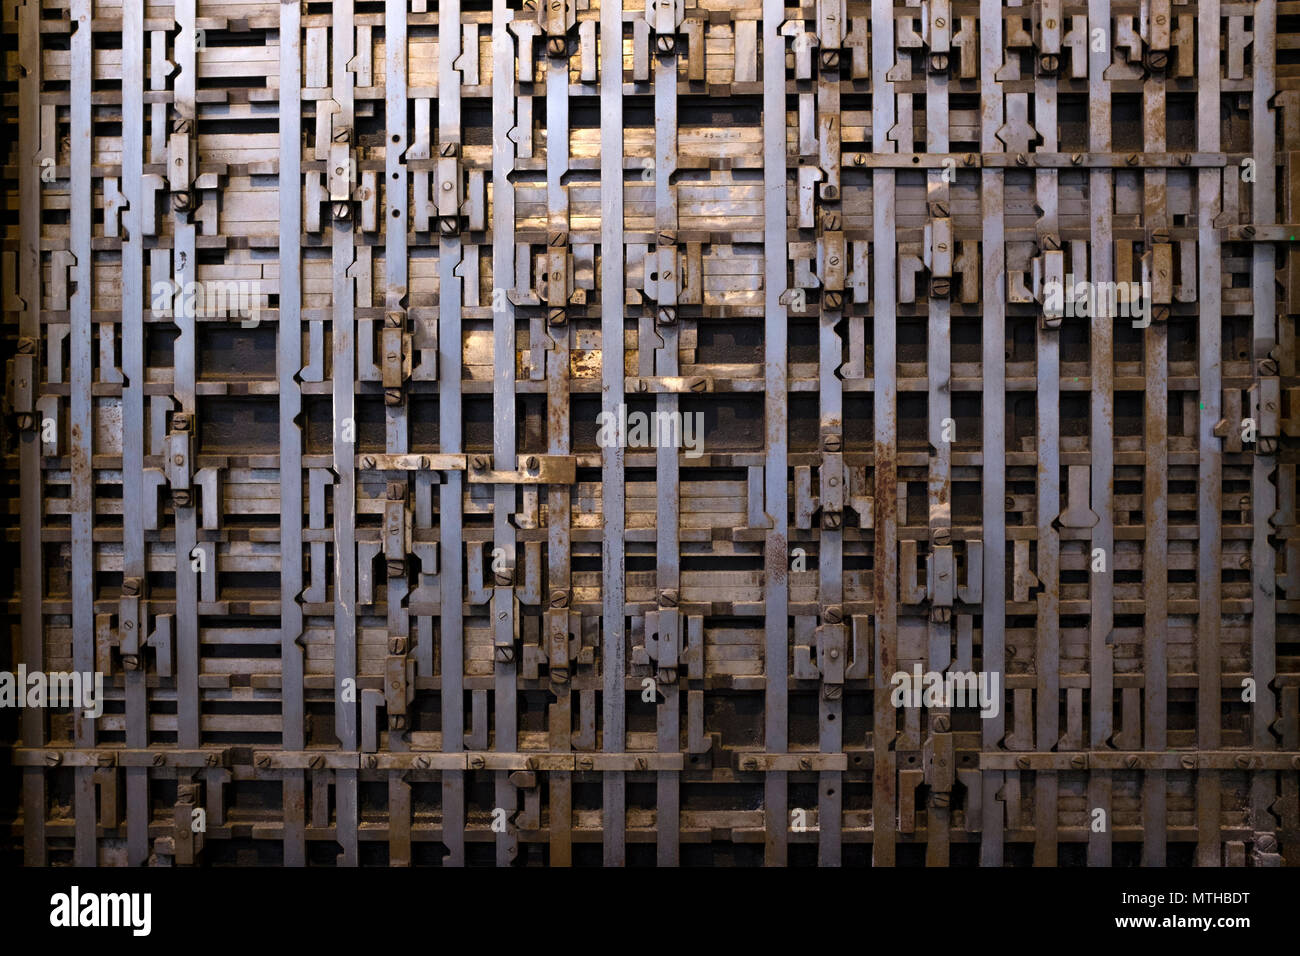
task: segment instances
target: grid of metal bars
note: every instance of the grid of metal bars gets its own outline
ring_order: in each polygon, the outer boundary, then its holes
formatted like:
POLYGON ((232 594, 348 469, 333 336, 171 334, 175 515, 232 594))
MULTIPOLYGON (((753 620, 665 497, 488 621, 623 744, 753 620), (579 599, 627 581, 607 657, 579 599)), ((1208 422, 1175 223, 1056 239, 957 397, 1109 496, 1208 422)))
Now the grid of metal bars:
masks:
POLYGON ((12 668, 105 673, 105 713, 92 721, 75 708, 20 710, 16 842, 27 864, 805 863, 1294 865, 1300 862, 1300 535, 1296 527, 1297 176, 1300 3, 818 0, 796 7, 777 0, 340 0, 321 2, 21 0, 6 6, 8 101, 17 104, 4 258, 9 374, 5 468, 15 480, 12 668), (998 709, 894 706, 894 673, 978 671, 1000 680, 998 709), (1069 281, 1142 284, 1149 320, 1059 313, 1050 290, 1069 281), (600 414, 704 425, 700 447, 603 447, 600 414))

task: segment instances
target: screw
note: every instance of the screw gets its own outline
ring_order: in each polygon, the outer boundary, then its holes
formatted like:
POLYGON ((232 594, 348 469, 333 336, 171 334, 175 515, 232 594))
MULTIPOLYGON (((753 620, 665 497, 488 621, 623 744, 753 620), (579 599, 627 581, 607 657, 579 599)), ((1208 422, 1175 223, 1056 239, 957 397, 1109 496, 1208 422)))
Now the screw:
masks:
POLYGON ((257 767, 265 769, 270 768, 272 762, 270 756, 266 755, 262 755, 257 757, 255 762, 257 767))
POLYGON ((310 758, 309 765, 312 770, 319 770, 325 767, 325 760, 323 755, 314 755, 310 758))
POLYGON ((866 164, 866 158, 864 154, 859 153, 854 155, 853 160, 853 164, 856 166, 861 166, 866 164))
POLYGON ((46 751, 44 755, 44 761, 46 765, 51 767, 59 765, 62 760, 62 755, 56 751, 46 751))
POLYGON ((562 608, 567 606, 569 601, 569 593, 567 589, 552 589, 549 599, 550 607, 554 609, 562 608))
POLYGON ((1270 357, 1267 357, 1260 360, 1258 364, 1258 368, 1260 376, 1274 376, 1278 374, 1278 364, 1276 360, 1270 357))
POLYGON ((1139 159, 1139 155, 1135 153, 1129 155, 1126 160, 1127 165, 1132 166, 1138 165, 1139 159))
POLYGON ((750 757, 744 759, 741 764, 741 769, 753 771, 757 769, 757 762, 755 758, 750 757))
POLYGON ((841 223, 840 215, 836 212, 828 212, 824 216, 823 225, 826 230, 835 231, 840 229, 841 223))
POLYGON ((1078 153, 1073 153, 1071 156, 1071 164, 1077 166, 1082 164, 1083 158, 1082 154, 1078 153))
POLYGON ((1168 65, 1168 56, 1167 52, 1154 50, 1148 52, 1147 62, 1150 69, 1154 71, 1165 71, 1168 65))
POLYGON ((656 38, 656 49, 661 54, 670 54, 674 51, 675 45, 675 40, 674 36, 664 35, 656 38))
POLYGON ((469 768, 474 770, 483 769, 485 766, 485 758, 479 755, 474 755, 469 758, 468 763, 469 768))
POLYGON ((951 542, 951 529, 947 527, 935 528, 932 534, 932 540, 935 546, 948 546, 951 542))
POLYGON ((832 433, 825 436, 823 440, 823 447, 826 452, 835 453, 839 452, 842 447, 842 436, 836 433, 832 433))
POLYGON ((514 648, 510 646, 502 646, 496 648, 496 661, 503 663, 509 663, 513 662, 515 655, 514 648))
POLYGON ((123 594, 127 596, 135 596, 140 594, 142 585, 142 580, 137 577, 130 577, 123 580, 123 594))
POLYGON ((1073 769, 1080 770, 1086 769, 1087 763, 1086 757, 1080 754, 1071 756, 1070 760, 1070 764, 1073 769))
POLYGON ((334 131, 332 137, 332 141, 336 143, 346 143, 350 141, 351 135, 351 127, 341 127, 334 131))
POLYGON ((344 201, 341 201, 332 203, 332 212, 334 220, 344 221, 348 219, 350 215, 348 202, 344 201))
POLYGON ((950 279, 945 278, 934 278, 931 282, 931 296, 937 298, 945 298, 950 295, 951 287, 950 279))
POLYGON ((529 456, 526 460, 525 465, 530 470, 536 470, 539 466, 539 459, 535 456, 529 456))
POLYGON ((553 58, 564 57, 567 51, 567 43, 565 37, 552 37, 548 39, 547 48, 548 55, 553 58))
POLYGON ((931 73, 944 73, 948 71, 950 64, 949 56, 945 53, 932 53, 929 62, 931 73))
POLYGON ((827 291, 824 297, 824 307, 829 310, 838 310, 842 308, 843 300, 842 292, 827 291))
POLYGON ((810 758, 800 757, 798 763, 801 770, 811 770, 812 766, 810 758))
POLYGON ((1240 754, 1235 757, 1234 762, 1235 766, 1240 769, 1249 769, 1252 765, 1252 758, 1249 756, 1244 754, 1240 754))
POLYGON ((577 761, 577 769, 587 771, 594 769, 594 760, 590 757, 579 757, 577 761))
POLYGON ((646 759, 642 757, 637 757, 634 762, 634 766, 636 770, 643 771, 647 769, 648 765, 646 759))
POLYGON ((475 456, 472 460, 472 464, 473 470, 481 472, 487 469, 489 462, 484 456, 475 456))
POLYGON ((675 324, 677 320, 676 309, 675 307, 664 306, 659 308, 657 314, 657 320, 658 324, 667 326, 675 324))
POLYGON ((165 754, 159 753, 153 756, 152 760, 153 766, 160 767, 166 764, 166 758, 165 754))
POLYGON ((1017 767, 1021 770, 1030 770, 1030 759, 1026 756, 1021 756, 1016 759, 1017 767))
POLYGON ((839 50, 823 50, 821 53, 821 65, 823 69, 831 70, 838 69, 840 61, 839 50))
POLYGON ((660 591, 659 597, 661 606, 673 608, 678 606, 679 595, 677 590, 673 589, 666 589, 660 591))
POLYGON ((1043 54, 1040 58, 1040 72, 1047 74, 1053 74, 1058 71, 1060 63, 1059 56, 1055 54, 1043 54))
POLYGON ((1136 754, 1130 754, 1123 759, 1124 766, 1128 769, 1136 769, 1140 767, 1141 763, 1141 759, 1136 754))
POLYGON ((377 461, 373 456, 367 455, 362 457, 361 464, 363 469, 372 469, 376 467, 377 461))
POLYGON ((1018 153, 1016 157, 1016 161, 1017 165, 1022 166, 1026 166, 1028 162, 1027 156, 1023 153, 1018 153))
POLYGON ((430 765, 431 761, 427 756, 419 755, 413 761, 414 766, 418 769, 427 769, 430 765))
POLYGON ((824 512, 823 517, 823 528, 830 530, 834 530, 840 528, 841 524, 841 515, 837 512, 824 512))
POLYGON ((1180 757, 1180 765, 1187 770, 1194 770, 1197 765, 1197 760, 1195 756, 1190 754, 1186 754, 1180 757))
MULTIPOLYGON (((832 624, 839 624, 842 620, 842 609, 839 607, 827 607, 824 613, 827 623, 832 624)), ((831 651, 834 655, 834 650, 831 651)))
POLYGON ((950 731, 950 718, 946 715, 939 714, 934 717, 933 726, 934 733, 946 733, 950 731))

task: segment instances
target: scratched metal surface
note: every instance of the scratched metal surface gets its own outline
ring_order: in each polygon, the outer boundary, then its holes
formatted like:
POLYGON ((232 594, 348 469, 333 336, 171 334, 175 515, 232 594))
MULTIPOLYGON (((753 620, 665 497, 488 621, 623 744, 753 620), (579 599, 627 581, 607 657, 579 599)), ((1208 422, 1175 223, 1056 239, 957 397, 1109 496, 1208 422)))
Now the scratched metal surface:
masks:
POLYGON ((5 6, 10 146, 4 264, 9 562, 7 667, 108 674, 104 715, 92 721, 65 709, 10 711, 7 849, 29 864, 1157 864, 1300 865, 1300 560, 1295 486, 1300 399, 1295 349, 1300 126, 1299 3, 910 0, 659 0, 345 0, 309 2, 27 0, 5 6), (1003 692, 996 717, 968 708, 895 708, 890 675, 914 668, 995 673, 1003 692), (598 446, 598 413, 636 410, 704 415, 703 453, 598 446), (1049 314, 1046 281, 1149 281, 1153 323, 1049 314), (258 317, 156 313, 152 291, 165 282, 251 283, 268 296, 258 317))

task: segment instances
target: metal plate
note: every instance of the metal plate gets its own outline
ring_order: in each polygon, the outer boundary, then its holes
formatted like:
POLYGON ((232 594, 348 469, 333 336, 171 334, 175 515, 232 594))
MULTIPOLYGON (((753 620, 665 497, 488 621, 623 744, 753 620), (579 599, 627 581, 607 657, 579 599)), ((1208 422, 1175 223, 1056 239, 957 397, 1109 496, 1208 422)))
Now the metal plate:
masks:
POLYGON ((5 8, 17 140, 5 170, 11 220, 3 257, 9 381, 5 468, 18 494, 9 527, 13 669, 104 674, 102 715, 67 706, 11 710, 15 852, 28 864, 1122 864, 1300 864, 1300 535, 1296 528, 1296 155, 1300 122, 1290 3, 914 2, 367 0, 118 4, 28 0, 5 8))

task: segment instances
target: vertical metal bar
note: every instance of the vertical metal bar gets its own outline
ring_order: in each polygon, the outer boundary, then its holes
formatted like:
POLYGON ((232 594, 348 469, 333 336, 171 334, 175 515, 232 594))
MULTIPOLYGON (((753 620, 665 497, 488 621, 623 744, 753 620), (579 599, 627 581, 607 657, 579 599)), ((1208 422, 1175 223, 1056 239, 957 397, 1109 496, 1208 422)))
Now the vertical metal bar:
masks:
MULTIPOLYGON (((493 371, 494 457, 497 462, 513 462, 516 454, 516 343, 516 307, 505 292, 513 284, 516 212, 514 186, 508 175, 514 167, 515 146, 508 136, 515 123, 514 79, 516 58, 508 24, 512 16, 506 0, 493 0, 492 81, 493 117, 493 194, 492 227, 493 263, 493 371)), ((492 612, 496 648, 510 647, 508 658, 499 650, 494 654, 496 743, 501 750, 518 750, 516 681, 518 672, 514 636, 518 627, 514 586, 494 588, 492 612)), ((506 565, 519 574, 516 534, 511 518, 516 506, 517 488, 510 484, 495 485, 493 511, 493 547, 503 549, 506 565)), ((508 866, 517 851, 518 831, 509 827, 497 836, 497 865, 508 866)), ((499 807, 513 806, 518 797, 506 771, 495 774, 495 798, 499 807)))
MULTIPOLYGON (((948 298, 936 293, 933 282, 929 296, 927 337, 928 433, 930 452, 928 465, 927 518, 931 549, 930 560, 937 566, 938 547, 952 548, 952 443, 945 438, 945 422, 951 417, 951 304, 948 298)), ((931 153, 949 152, 949 97, 947 73, 928 72, 926 90, 926 150, 931 153)), ((928 865, 948 865, 949 855, 950 792, 931 786, 927 807, 926 848, 928 865)), ((932 589, 929 596, 932 608, 928 625, 927 671, 946 672, 951 664, 952 629, 950 604, 945 620, 935 613, 939 607, 932 589)), ((927 220, 935 230, 935 220, 950 220, 949 189, 942 170, 930 169, 926 180, 927 220)), ((935 708, 930 711, 932 746, 939 747, 949 732, 937 728, 951 725, 947 708, 935 708)), ((938 249, 939 238, 934 240, 931 256, 952 256, 953 249, 938 249)))
MULTIPOLYGON (((442 690, 442 745, 444 752, 461 752, 464 748, 464 678, 462 499, 462 473, 452 470, 440 487, 440 550, 442 690)), ((462 355, 461 328, 462 287, 457 273, 463 254, 459 235, 441 235, 439 253, 439 437, 443 453, 462 453, 461 395, 462 355)), ((462 143, 459 76, 454 64, 461 51, 460 0, 446 0, 439 8, 438 138, 440 146, 462 143)), ((464 771, 452 770, 443 772, 443 842, 449 850, 445 865, 459 866, 464 864, 464 771)))
MULTIPOLYGON (((782 753, 788 749, 788 661, 789 627, 787 446, 788 426, 787 317, 781 298, 787 285, 786 184, 785 41, 778 31, 785 18, 783 0, 763 0, 762 46, 763 54, 763 99, 765 299, 764 362, 766 462, 765 467, 765 513, 770 524, 765 543, 765 745, 768 753, 782 753)), ((788 821, 787 808, 787 771, 765 773, 765 825, 767 837, 765 860, 768 865, 783 865, 786 861, 788 821)))
MULTIPOLYGON (((624 288, 623 101, 622 0, 603 0, 600 10, 601 104, 601 293, 602 411, 616 421, 624 398, 624 288)), ((625 627, 624 532, 626 508, 624 478, 625 449, 620 442, 602 449, 601 497, 604 520, 602 531, 602 651, 603 681, 602 748, 606 753, 622 753, 626 748, 625 684, 627 669, 625 627)), ((626 775, 614 770, 603 775, 603 859, 606 866, 624 866, 626 831, 626 775)))
MULTIPOLYGON (((1004 210, 1004 176, 998 169, 981 172, 981 209, 984 225, 982 290, 983 332, 981 369, 984 383, 982 409, 983 495, 982 533, 984 542, 982 668, 992 676, 996 674, 1002 697, 997 713, 982 721, 981 749, 998 749, 1005 735, 1005 709, 1009 694, 1005 691, 1006 543, 1006 443, 1005 352, 1006 348, 1004 210)), ((1003 151, 995 135, 1004 122, 1003 94, 994 76, 1002 64, 1002 7, 996 0, 981 0, 979 17, 981 46, 981 149, 986 152, 1003 151)), ((979 860, 983 866, 1002 866, 1004 850, 1004 803, 997 798, 1006 774, 986 771, 982 776, 982 831, 979 860)))
MULTIPOLYGON (((204 566, 190 560, 197 543, 197 517, 194 497, 187 506, 175 506, 177 686, 178 740, 181 747, 197 748, 201 741, 201 705, 199 685, 200 651, 198 608, 200 573, 216 574, 216 557, 205 573, 195 569, 204 566)), ((177 0, 175 14, 178 27, 173 54, 176 64, 173 104, 178 123, 176 135, 188 138, 191 164, 195 153, 193 142, 197 140, 195 18, 196 0, 177 0)), ((196 400, 196 323, 193 309, 176 309, 174 321, 179 330, 174 347, 173 393, 182 413, 190 416, 191 430, 199 417, 196 400)), ((199 280, 195 226, 186 210, 178 208, 174 222, 173 267, 176 282, 181 288, 199 280)))
MULTIPOLYGON (((34 2, 19 4, 18 72, 19 122, 18 164, 20 223, 18 279, 22 310, 19 316, 19 337, 30 339, 37 356, 42 338, 42 279, 40 247, 42 198, 39 171, 40 96, 43 71, 40 44, 40 5, 34 2)), ((44 669, 43 624, 44 566, 41 541, 44 508, 42 504, 41 435, 43 423, 34 415, 30 426, 21 437, 19 449, 20 513, 21 660, 31 671, 44 669)), ((22 772, 23 806, 23 860, 27 866, 46 866, 46 775, 43 767, 25 767, 22 772)), ((40 708, 23 708, 20 733, 25 747, 40 747, 46 743, 45 714, 40 708)), ((33 362, 31 388, 34 394, 41 379, 39 363, 33 362)))
MULTIPOLYGON (((563 181, 569 166, 569 62, 567 57, 549 57, 546 76, 547 143, 546 150, 548 233, 552 248, 560 248, 557 237, 563 240, 563 250, 570 251, 568 190, 563 181)), ((570 453, 570 326, 567 322, 550 330, 554 346, 546 354, 548 453, 562 457, 570 453)), ((549 587, 565 594, 564 608, 571 606, 571 492, 567 485, 553 484, 548 486, 547 530, 549 587)), ((548 772, 550 807, 550 864, 555 867, 572 865, 572 774, 564 771, 548 772)), ((548 709, 551 750, 566 751, 572 749, 572 679, 567 675, 562 687, 557 684, 553 670, 551 688, 557 699, 548 709)), ((547 283, 565 282, 565 276, 550 272, 547 283)), ((566 648, 569 616, 567 610, 563 614, 566 648)))
MULTIPOLYGON (((874 588, 877 645, 873 743, 873 865, 894 866, 897 828, 897 759, 893 746, 897 731, 897 712, 891 700, 889 677, 895 670, 898 658, 897 426, 896 305, 895 173, 889 169, 875 169, 872 178, 872 204, 874 264, 874 334, 873 395, 875 499, 874 588)), ((890 0, 871 0, 872 49, 872 152, 891 153, 896 149, 887 136, 895 122, 895 92, 887 76, 895 60, 893 6, 890 0)))
MULTIPOLYGON (((302 368, 301 164, 302 160, 301 108, 301 6, 291 3, 280 4, 279 52, 279 134, 280 146, 278 192, 280 229, 278 301, 279 305, 278 354, 281 613, 280 626, 281 660, 282 739, 285 750, 305 749, 304 652, 299 641, 303 633, 303 611, 298 599, 303 589, 302 545, 303 517, 302 434, 297 420, 303 408, 298 375, 302 368)), ((302 808, 305 798, 305 781, 302 772, 284 772, 285 806, 298 809, 285 815, 284 861, 286 866, 303 866, 306 862, 306 841, 302 808)))
MULTIPOLYGON (((334 495, 334 674, 336 701, 336 734, 344 751, 357 750, 357 704, 344 693, 344 682, 357 679, 356 457, 354 445, 342 440, 344 422, 352 423, 352 430, 359 436, 355 399, 356 357, 355 281, 349 274, 355 258, 353 217, 334 216, 332 224, 332 319, 333 341, 332 395, 335 430, 333 469, 338 478, 334 495)), ((332 116, 331 137, 346 136, 351 144, 356 145, 354 75, 348 68, 355 51, 354 0, 337 0, 333 7, 331 92, 337 109, 332 116)), ((358 865, 358 773, 350 769, 336 772, 337 831, 342 865, 358 865)), ((326 105, 318 100, 318 111, 326 105)))
MULTIPOLYGON (((1257 696, 1251 712, 1251 739, 1254 750, 1276 750, 1278 742, 1271 729, 1277 715, 1276 692, 1273 685, 1276 677, 1276 551, 1270 539, 1272 518, 1277 508, 1277 487, 1272 477, 1277 467, 1277 455, 1264 453, 1262 436, 1256 447, 1251 476, 1251 514, 1253 527, 1251 553, 1251 675, 1256 682, 1257 696)), ((1257 163, 1257 177, 1252 189, 1252 222, 1259 225, 1276 221, 1276 120, 1271 107, 1276 90, 1277 0, 1259 0, 1254 9, 1251 111, 1251 147, 1257 163)), ((1252 357, 1256 391, 1264 402, 1262 380, 1273 376, 1262 366, 1277 346, 1276 256, 1273 244, 1261 243, 1252 246, 1252 357)), ((1277 825, 1269 810, 1277 796, 1277 775, 1275 771, 1251 771, 1251 823, 1256 833, 1272 832, 1277 825)))
MULTIPOLYGON (((1114 519, 1114 319, 1093 315, 1090 324, 1090 361, 1091 383, 1090 433, 1092 509, 1099 519, 1092 532, 1092 549, 1102 549, 1106 572, 1090 573, 1091 613, 1089 628, 1090 736, 1092 749, 1107 747, 1113 732, 1114 690, 1113 656, 1115 540, 1114 519)), ((1091 267, 1088 278, 1097 283, 1113 281, 1114 269, 1111 224, 1113 201, 1113 172, 1098 168, 1087 173, 1090 199, 1090 247, 1091 267)), ((1100 154, 1111 152, 1111 95, 1104 74, 1111 61, 1111 50, 1098 51, 1088 45, 1089 149, 1100 154)), ((1089 778, 1089 808, 1102 808, 1108 822, 1112 817, 1110 771, 1097 770, 1089 778)), ((1111 865, 1111 825, 1103 830, 1089 830, 1088 865, 1111 865)), ((1088 25, 1109 23, 1110 0, 1089 0, 1088 25)))
MULTIPOLYGON (((74 30, 71 40, 71 131, 70 248, 76 268, 76 287, 70 302, 70 336, 71 531, 73 663, 75 671, 85 673, 95 670, 94 567, 93 520, 94 516, 92 322, 93 299, 92 226, 92 113, 91 98, 92 0, 78 0, 70 7, 74 30)), ((97 863, 93 768, 79 766, 75 771, 75 863, 81 867, 97 863)), ((94 746, 96 729, 79 708, 74 708, 74 741, 79 748, 94 746)))
MULTIPOLYGON (((1145 457, 1143 515, 1146 523, 1143 565, 1146 602, 1144 621, 1144 747, 1157 752, 1167 749, 1168 607, 1168 433, 1169 375, 1167 323, 1153 321, 1144 331, 1145 413, 1145 457)), ((1146 770, 1143 785, 1143 865, 1160 867, 1166 864, 1166 780, 1164 771, 1146 770)), ((1143 91, 1144 145, 1152 153, 1166 150, 1165 80, 1154 73, 1145 82, 1143 91)), ((1149 169, 1145 173, 1144 219, 1149 235, 1167 235, 1166 171, 1149 169)), ((1153 261, 1143 272, 1145 276, 1158 265, 1153 261)), ((1152 289, 1156 287, 1157 276, 1151 275, 1152 289)))
MULTIPOLYGON (((1037 575, 1045 589, 1037 595, 1036 702, 1036 738, 1038 751, 1052 751, 1059 738, 1060 686, 1060 536, 1055 524, 1060 511, 1060 332, 1044 328, 1039 322, 1037 358, 1038 441, 1037 448, 1037 575)), ((1035 866, 1057 866, 1057 806, 1058 780, 1055 773, 1039 772, 1035 781, 1035 866)), ((1055 77, 1039 77, 1036 81, 1034 99, 1036 125, 1043 139, 1042 151, 1057 152, 1057 85, 1055 77)), ((1048 235, 1060 236, 1057 215, 1057 171, 1040 169, 1035 175, 1037 202, 1043 213, 1038 223, 1040 249, 1049 249, 1048 235)))
MULTIPOLYGON (((1219 641, 1222 617, 1222 517, 1223 445, 1214 432, 1222 413, 1222 298, 1215 292, 1222 287, 1222 252, 1216 220, 1222 210, 1223 177, 1239 175, 1231 166, 1227 170, 1203 169, 1197 173, 1197 226, 1199 295, 1198 370, 1200 416, 1198 424, 1197 583, 1197 748, 1204 750, 1219 749, 1222 739, 1222 659, 1219 641)), ((1216 152, 1220 149, 1221 7, 1219 0, 1207 0, 1199 6, 1200 23, 1212 26, 1202 31, 1198 48, 1197 141, 1201 152, 1216 152)), ((1196 772, 1197 842, 1195 861, 1197 866, 1218 866, 1223 864, 1219 829, 1220 777, 1216 770, 1200 769, 1196 772)))
MULTIPOLYGON (((143 586, 147 579, 147 546, 144 539, 145 451, 144 260, 142 206, 144 130, 144 10, 141 4, 126 4, 122 11, 122 84, 123 106, 121 166, 126 207, 122 215, 122 368, 124 379, 122 394, 123 578, 140 580, 143 586)), ((149 850, 148 768, 132 767, 126 769, 127 789, 127 864, 137 866, 145 864, 149 850)), ((126 746, 137 749, 148 747, 148 697, 146 660, 142 633, 138 667, 125 671, 127 723, 126 746)), ((147 615, 141 614, 136 626, 148 628, 147 615)))

